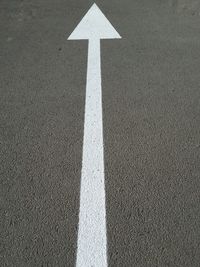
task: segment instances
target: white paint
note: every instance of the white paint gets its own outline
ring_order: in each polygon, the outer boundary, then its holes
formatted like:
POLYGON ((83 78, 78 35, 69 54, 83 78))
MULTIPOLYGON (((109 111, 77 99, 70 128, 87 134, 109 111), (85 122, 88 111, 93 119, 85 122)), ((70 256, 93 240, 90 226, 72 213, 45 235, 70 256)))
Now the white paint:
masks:
POLYGON ((87 74, 86 95, 84 131, 83 151, 80 200, 79 223, 77 249, 76 267, 107 267, 107 248, 106 225, 105 191, 104 170, 103 132, 102 111, 101 67, 100 52, 100 39, 104 39, 121 38, 97 6, 94 4, 90 9, 70 36, 69 40, 89 39, 87 74))
POLYGON ((118 34, 118 33, 113 27, 105 16, 101 11, 96 4, 93 4, 92 6, 72 33, 69 37, 68 40, 73 40, 90 39, 88 40, 95 39, 99 39, 97 40, 104 39, 118 39, 122 37, 118 34))

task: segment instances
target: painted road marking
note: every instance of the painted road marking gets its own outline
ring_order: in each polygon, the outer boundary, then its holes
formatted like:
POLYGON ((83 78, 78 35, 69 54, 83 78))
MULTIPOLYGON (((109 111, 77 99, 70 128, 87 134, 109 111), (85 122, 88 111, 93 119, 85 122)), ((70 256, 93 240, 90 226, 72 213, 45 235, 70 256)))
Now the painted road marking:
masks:
POLYGON ((102 100, 101 77, 100 41, 100 39, 112 39, 121 38, 120 36, 97 6, 98 5, 94 4, 80 22, 68 39, 71 40, 89 39, 87 73, 85 112, 84 131, 83 150, 81 182, 79 221, 76 266, 79 267, 107 267, 107 248, 106 225, 105 191, 104 170, 103 132, 102 113, 102 100))

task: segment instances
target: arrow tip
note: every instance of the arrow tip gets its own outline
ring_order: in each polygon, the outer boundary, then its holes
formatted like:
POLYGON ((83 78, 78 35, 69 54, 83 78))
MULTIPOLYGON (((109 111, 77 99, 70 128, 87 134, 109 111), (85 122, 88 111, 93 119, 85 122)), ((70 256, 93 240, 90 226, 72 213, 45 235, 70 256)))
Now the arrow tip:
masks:
POLYGON ((82 19, 75 29, 71 34, 68 39, 69 40, 93 39, 120 39, 121 37, 108 20, 96 4, 93 4, 86 14, 82 19))

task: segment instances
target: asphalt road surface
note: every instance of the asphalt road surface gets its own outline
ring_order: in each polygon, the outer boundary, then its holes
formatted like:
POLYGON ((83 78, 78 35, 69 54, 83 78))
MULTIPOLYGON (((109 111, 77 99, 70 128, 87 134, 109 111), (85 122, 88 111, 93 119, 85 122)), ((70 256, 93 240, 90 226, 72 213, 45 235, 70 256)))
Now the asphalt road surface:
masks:
MULTIPOLYGON (((104 142, 108 266, 120 267, 200 267, 200 17, 194 6, 181 5, 181 1, 143 0, 98 0, 96 3, 123 38, 119 40, 102 40, 101 45, 104 142)), ((75 266, 79 215, 80 185, 84 119, 88 42, 84 41, 67 41, 68 37, 93 3, 89 0, 9 0, 0 0, 0 267, 34 267, 75 266)))

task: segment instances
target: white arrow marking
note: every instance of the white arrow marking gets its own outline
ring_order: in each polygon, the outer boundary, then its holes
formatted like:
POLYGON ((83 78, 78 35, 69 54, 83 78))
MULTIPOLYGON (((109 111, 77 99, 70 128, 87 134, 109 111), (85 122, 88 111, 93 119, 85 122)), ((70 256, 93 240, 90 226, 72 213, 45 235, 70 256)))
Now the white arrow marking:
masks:
POLYGON ((84 131, 83 150, 80 199, 79 223, 76 267, 107 267, 107 249, 106 226, 105 190, 104 171, 103 133, 102 112, 101 68, 100 51, 100 39, 106 39, 121 38, 120 36, 97 6, 95 3, 83 18, 76 28, 69 37, 69 40, 89 39, 87 75, 86 93, 85 114, 84 131))

